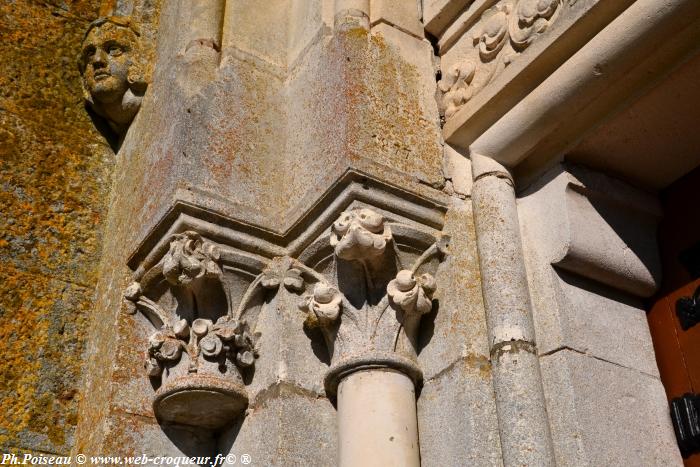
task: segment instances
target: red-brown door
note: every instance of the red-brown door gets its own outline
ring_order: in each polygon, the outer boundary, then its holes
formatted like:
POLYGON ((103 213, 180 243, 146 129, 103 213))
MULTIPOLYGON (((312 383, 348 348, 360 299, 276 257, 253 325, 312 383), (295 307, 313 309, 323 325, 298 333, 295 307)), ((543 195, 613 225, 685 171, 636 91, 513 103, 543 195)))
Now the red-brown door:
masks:
MULTIPOLYGON (((669 401, 689 393, 700 394, 700 323, 684 331, 676 310, 678 300, 684 297, 692 297, 700 285, 700 169, 696 169, 667 188, 661 195, 664 213, 659 232, 659 239, 664 275, 660 292, 654 300, 648 314, 648 318, 660 373, 669 401)), ((695 453, 685 459, 685 466, 700 467, 700 453, 695 453)))

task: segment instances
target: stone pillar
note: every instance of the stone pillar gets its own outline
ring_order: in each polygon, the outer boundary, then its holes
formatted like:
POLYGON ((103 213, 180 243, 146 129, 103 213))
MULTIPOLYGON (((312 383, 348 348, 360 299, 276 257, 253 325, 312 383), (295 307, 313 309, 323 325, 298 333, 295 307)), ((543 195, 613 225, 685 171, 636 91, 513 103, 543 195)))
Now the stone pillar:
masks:
POLYGON ((504 462, 505 466, 526 465, 555 465, 535 340, 526 270, 522 250, 513 182, 508 170, 493 160, 477 154, 472 154, 474 183, 472 191, 475 221, 482 276, 482 284, 487 320, 500 434, 504 462))
POLYGON ((350 374, 341 381, 338 388, 339 466, 376 466, 399 465, 409 467, 416 467, 420 465, 414 382, 402 373, 389 370, 365 370, 350 374))
MULTIPOLYGON (((426 248, 410 267, 402 268, 409 258, 396 242, 391 227, 382 214, 366 208, 357 208, 344 212, 333 225, 328 246, 333 248, 334 263, 322 273, 309 271, 317 280, 312 293, 306 296, 302 306, 322 330, 331 356, 331 366, 325 378, 326 393, 338 397, 339 461, 341 466, 420 465, 415 393, 416 385, 422 384, 422 373, 417 364, 417 340, 421 317, 433 310, 432 296, 436 288, 434 273, 436 266, 434 259, 445 256, 449 238, 441 237, 426 248)), ((415 246, 429 238, 403 225, 402 229, 415 246)))
MULTIPOLYGON (((88 393, 99 395, 86 402, 79 449, 112 453, 250 455, 255 465, 333 465, 338 448, 338 418, 333 406, 340 382, 351 382, 368 370, 399 379, 403 414, 412 426, 410 458, 417 459, 416 390, 423 381, 417 360, 420 320, 434 311, 435 274, 446 249, 440 242, 449 196, 440 190, 444 182, 431 46, 416 31, 410 36, 387 24, 392 8, 378 9, 376 31, 369 30, 370 2, 338 3, 339 10, 361 12, 343 27, 333 28, 335 2, 237 1, 159 2, 157 46, 144 56, 153 58, 148 85, 121 140, 94 322, 93 354, 102 373, 88 378, 88 393)), ((411 28, 420 22, 414 7, 411 28)))

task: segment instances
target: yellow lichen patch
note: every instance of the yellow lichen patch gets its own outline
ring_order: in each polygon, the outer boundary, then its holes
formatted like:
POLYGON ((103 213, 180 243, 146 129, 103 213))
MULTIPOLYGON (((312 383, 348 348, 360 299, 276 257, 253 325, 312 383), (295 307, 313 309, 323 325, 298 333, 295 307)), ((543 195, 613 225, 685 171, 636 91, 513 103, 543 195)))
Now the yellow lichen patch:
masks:
POLYGON ((43 441, 37 448, 46 449, 60 447, 65 443, 75 421, 78 378, 82 367, 83 336, 87 312, 90 306, 91 294, 88 290, 38 275, 24 272, 8 266, 0 272, 0 355, 4 357, 0 361, 0 445, 17 445, 30 431, 43 441))
POLYGON ((0 54, 0 213, 0 303, 0 446, 33 451, 68 452, 76 422, 78 392, 82 371, 87 311, 91 305, 101 241, 100 230, 106 211, 113 155, 85 113, 76 61, 76 56, 86 25, 97 16, 99 0, 71 0, 63 2, 0 1, 0 25, 5 45, 0 54))

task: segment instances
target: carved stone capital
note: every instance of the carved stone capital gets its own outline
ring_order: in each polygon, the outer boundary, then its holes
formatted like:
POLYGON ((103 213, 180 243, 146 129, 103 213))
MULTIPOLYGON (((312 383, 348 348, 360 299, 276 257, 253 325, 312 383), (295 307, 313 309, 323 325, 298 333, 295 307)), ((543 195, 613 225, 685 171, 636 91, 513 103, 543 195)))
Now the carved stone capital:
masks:
POLYGON ((382 214, 367 208, 358 208, 342 213, 331 229, 329 243, 333 250, 331 272, 323 274, 300 265, 315 282, 303 296, 299 307, 308 313, 308 320, 322 329, 331 357, 331 367, 325 379, 326 390, 330 395, 335 393, 340 379, 351 372, 369 368, 393 368, 406 374, 417 383, 423 378, 416 361, 418 331, 421 317, 433 309, 432 295, 437 286, 433 275, 438 262, 431 260, 446 253, 447 238, 437 240, 417 257, 400 250, 396 243, 389 223, 382 214), (413 260, 412 266, 407 268, 401 266, 408 260, 413 260))
POLYGON ((155 327, 155 332, 150 336, 145 354, 145 371, 158 388, 154 400, 154 411, 160 420, 217 429, 232 421, 247 406, 247 397, 243 381, 243 373, 254 364, 257 354, 254 335, 244 317, 234 314, 230 286, 226 280, 219 247, 192 230, 170 236, 169 249, 156 265, 146 272, 140 282, 133 282, 123 294, 132 312, 141 311, 155 327))

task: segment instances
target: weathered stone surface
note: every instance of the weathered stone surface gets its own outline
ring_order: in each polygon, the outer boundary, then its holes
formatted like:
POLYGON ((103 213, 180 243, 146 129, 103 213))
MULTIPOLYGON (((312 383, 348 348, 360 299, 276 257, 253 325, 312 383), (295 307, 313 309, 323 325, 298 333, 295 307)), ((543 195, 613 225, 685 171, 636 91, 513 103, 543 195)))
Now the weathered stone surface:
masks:
POLYGON ((255 398, 259 394, 264 394, 279 383, 286 383, 301 388, 311 394, 324 395, 323 378, 331 361, 319 328, 305 325, 306 314, 298 306, 300 298, 294 294, 287 295, 280 293, 268 306, 263 309, 257 319, 256 332, 260 332, 258 346, 260 355, 256 362, 256 369, 254 377, 249 387, 251 398, 255 398))
POLYGON ((658 256, 655 244, 656 203, 654 199, 618 181, 581 168, 575 168, 578 178, 563 167, 557 167, 550 171, 519 200, 519 213, 530 280, 538 342, 538 351, 542 354, 566 347, 652 375, 658 375, 643 304, 635 295, 645 295, 656 287, 658 256))
POLYGON ((425 25, 425 29, 434 36, 438 37, 442 32, 457 16, 464 9, 471 3, 471 0, 423 0, 423 21, 425 25))
POLYGON ((658 371, 644 306, 640 301, 607 290, 565 272, 552 271, 556 292, 556 304, 559 321, 559 329, 553 329, 545 316, 538 317, 538 336, 542 336, 538 350, 542 354, 564 347, 570 348, 577 351, 658 377, 658 371))
POLYGON ((447 120, 444 127, 445 141, 465 148, 559 66, 565 60, 629 5, 631 0, 611 2, 592 0, 569 2, 558 0, 535 1, 522 0, 517 2, 498 2, 476 1, 471 3, 441 35, 438 40, 443 77, 439 87, 442 94, 442 110, 447 120))
POLYGON ((3 362, 0 366, 0 398, 2 405, 0 420, 0 445, 5 452, 14 449, 68 454, 73 443, 77 414, 77 402, 85 395, 80 391, 88 316, 91 307, 102 240, 100 230, 105 218, 113 155, 86 115, 80 98, 80 81, 75 58, 85 27, 97 12, 97 0, 52 4, 17 0, 0 4, 0 31, 4 44, 0 57, 2 68, 0 75, 0 243, 0 322, 3 362))
POLYGON ((372 0, 370 10, 370 22, 373 27, 379 23, 384 23, 393 27, 420 38, 424 37, 423 26, 420 20, 419 3, 417 2, 397 0, 372 0))
POLYGON ((238 455, 249 454, 254 465, 304 466, 313 465, 333 465, 337 456, 337 425, 334 408, 327 399, 315 397, 300 389, 286 384, 279 384, 260 394, 253 400, 243 423, 222 436, 219 445, 222 450, 238 455))
POLYGON ((77 420, 77 402, 82 396, 79 392, 79 382, 82 375, 85 332, 92 296, 90 289, 5 265, 0 272, 0 352, 3 356, 0 372, 0 399, 2 406, 0 413, 0 446, 18 448, 67 453, 73 443, 73 433, 77 420))
POLYGON ((421 332, 419 360, 426 380, 431 379, 460 361, 466 360, 487 371, 490 366, 488 343, 477 254, 475 246, 471 202, 456 199, 447 214, 444 233, 450 236, 450 253, 440 267, 436 276, 440 286, 434 294, 437 304, 435 312, 423 317, 421 332))
MULTIPOLYGON (((116 411, 111 413, 106 425, 106 441, 101 451, 89 453, 95 455, 129 457, 140 457, 144 455, 150 458, 159 457, 179 457, 216 456, 216 439, 191 428, 183 427, 171 427, 158 425, 154 420, 136 415, 116 411)), ((157 463, 152 462, 141 465, 166 465, 162 459, 157 463)))
POLYGON ((502 465, 498 426, 491 375, 490 363, 471 356, 457 361, 437 375, 426 381, 418 399, 418 412, 421 455, 421 465, 428 467, 452 465, 456 462, 461 465, 498 466, 502 465))
POLYGON ((660 381, 656 378, 633 370, 586 356, 571 350, 565 349, 541 358, 541 364, 557 464, 564 465, 683 465, 671 425, 665 393, 660 381))
POLYGON ((446 186, 446 190, 451 189, 459 198, 466 198, 471 196, 471 191, 473 182, 471 161, 466 157, 448 145, 444 146, 444 166, 443 171, 447 180, 446 186))

